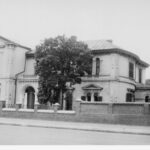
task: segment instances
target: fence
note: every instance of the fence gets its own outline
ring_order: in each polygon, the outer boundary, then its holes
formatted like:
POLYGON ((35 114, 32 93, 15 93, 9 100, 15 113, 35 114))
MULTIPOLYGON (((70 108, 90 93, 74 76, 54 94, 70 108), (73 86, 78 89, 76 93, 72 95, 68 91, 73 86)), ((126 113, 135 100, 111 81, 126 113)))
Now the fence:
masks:
POLYGON ((81 114, 89 114, 89 115, 93 114, 97 115, 102 114, 110 114, 114 115, 112 114, 127 115, 125 114, 134 115, 132 114, 140 115, 149 114, 150 116, 150 103, 99 103, 83 102, 79 100, 76 103, 77 107, 76 105, 76 112, 80 113, 81 114))
POLYGON ((80 100, 78 100, 73 103, 73 110, 71 111, 59 110, 59 108, 58 104, 54 104, 52 108, 51 109, 47 108, 47 109, 40 107, 37 105, 34 106, 34 109, 25 109, 21 108, 19 104, 12 106, 14 107, 6 108, 3 102, 0 102, 0 117, 14 117, 18 118, 39 119, 51 120, 66 121, 86 122, 103 123, 123 124, 138 125, 150 125, 150 103, 98 103, 84 102, 80 100))

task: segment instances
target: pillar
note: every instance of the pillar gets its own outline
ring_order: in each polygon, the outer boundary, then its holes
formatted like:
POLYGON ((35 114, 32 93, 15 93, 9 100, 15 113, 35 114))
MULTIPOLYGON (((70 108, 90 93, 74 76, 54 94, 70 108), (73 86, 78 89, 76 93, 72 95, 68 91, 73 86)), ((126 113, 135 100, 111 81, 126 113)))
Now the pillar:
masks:
POLYGON ((74 109, 77 115, 81 114, 80 113, 81 108, 80 103, 81 103, 81 99, 77 99, 74 104, 74 109))
POLYGON ((35 105, 40 103, 38 101, 37 93, 35 93, 35 103, 34 101, 35 105))
POLYGON ((150 104, 146 104, 145 102, 144 107, 144 114, 150 114, 150 104))
POLYGON ((91 102, 94 102, 94 94, 95 93, 91 92, 91 102))
POLYGON ((23 108, 27 108, 27 93, 25 93, 24 96, 24 101, 23 108))
POLYGON ((60 104, 59 103, 55 103, 53 106, 54 110, 54 113, 57 113, 58 109, 60 106, 60 104))
POLYGON ((113 103, 108 103, 108 107, 107 105, 108 109, 109 110, 107 110, 109 114, 112 114, 113 112, 113 103))

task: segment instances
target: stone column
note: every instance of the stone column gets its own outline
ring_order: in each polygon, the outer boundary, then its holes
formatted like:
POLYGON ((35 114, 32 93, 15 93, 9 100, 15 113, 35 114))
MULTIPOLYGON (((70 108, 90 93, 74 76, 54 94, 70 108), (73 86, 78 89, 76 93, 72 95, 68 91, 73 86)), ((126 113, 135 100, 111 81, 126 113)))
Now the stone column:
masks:
POLYGON ((108 107, 107 105, 108 109, 108 113, 111 114, 113 113, 113 103, 108 103, 108 107))
POLYGON ((146 104, 145 102, 144 107, 144 114, 150 114, 150 104, 146 104))
POLYGON ((35 105, 38 104, 39 104, 37 96, 37 93, 35 93, 35 103, 34 101, 35 105))
POLYGON ((66 110, 66 99, 63 99, 63 110, 66 110))
POLYGON ((23 106, 24 104, 23 108, 27 108, 27 93, 25 93, 24 98, 24 103, 23 106))
POLYGON ((60 106, 60 104, 59 103, 55 103, 53 106, 54 110, 54 113, 57 113, 58 109, 60 106))
POLYGON ((3 106, 4 108, 5 102, 5 101, 0 101, 0 114, 2 111, 3 106))
POLYGON ((94 94, 95 93, 91 92, 91 102, 94 102, 94 94))
POLYGON ((34 107, 34 113, 36 114, 38 111, 38 104, 35 104, 34 107))
POLYGON ((81 103, 80 105, 81 101, 81 99, 77 99, 74 104, 74 108, 73 108, 76 112, 77 115, 79 115, 81 110, 81 105, 80 107, 81 103))
POLYGON ((19 110, 20 104, 16 104, 15 107, 17 112, 19 110))

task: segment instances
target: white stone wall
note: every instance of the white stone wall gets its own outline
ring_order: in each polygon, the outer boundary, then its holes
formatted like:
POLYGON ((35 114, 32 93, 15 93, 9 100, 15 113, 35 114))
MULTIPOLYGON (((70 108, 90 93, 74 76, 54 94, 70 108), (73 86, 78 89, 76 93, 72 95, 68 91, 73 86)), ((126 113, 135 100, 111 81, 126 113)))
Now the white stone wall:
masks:
POLYGON ((13 62, 11 66, 11 75, 13 78, 16 74, 21 72, 24 71, 25 63, 26 58, 25 53, 29 51, 28 50, 18 47, 16 47, 15 50, 12 50, 13 52, 12 58, 13 56, 13 62))
POLYGON ((26 61, 26 63, 24 75, 35 75, 35 67, 34 69, 35 65, 35 59, 33 58, 27 58, 26 61))
POLYGON ((15 95, 15 75, 18 73, 23 71, 24 70, 25 62, 25 53, 29 50, 19 47, 17 47, 13 45, 7 45, 7 41, 0 39, 0 45, 2 45, 5 47, 1 47, 0 50, 0 83, 1 87, 0 100, 6 101, 6 104, 13 104, 15 100, 14 101, 15 95))
MULTIPOLYGON (((145 68, 142 66, 136 63, 134 59, 127 57, 119 55, 118 54, 119 58, 119 63, 118 61, 119 65, 119 76, 127 78, 129 78, 129 62, 132 62, 134 65, 134 78, 132 78, 136 81, 134 82, 139 82, 139 68, 143 69, 142 70, 142 83, 145 83, 145 68)), ((129 81, 130 83, 130 80, 129 81)))
POLYGON ((28 79, 20 79, 19 81, 18 79, 17 86, 17 92, 16 103, 19 104, 27 105, 27 101, 25 101, 25 92, 26 88, 30 86, 34 88, 35 92, 35 103, 38 103, 37 95, 38 91, 38 80, 35 81, 35 78, 34 80, 30 79, 26 80, 28 79))
POLYGON ((73 87, 75 87, 74 94, 74 99, 80 99, 84 94, 84 90, 81 88, 87 85, 92 84, 97 85, 103 88, 104 89, 100 92, 100 96, 104 97, 103 98, 103 102, 126 102, 126 97, 127 89, 130 89, 135 90, 136 81, 137 83, 139 80, 139 75, 138 77, 139 72, 138 69, 141 68, 143 69, 142 76, 142 81, 144 84, 144 78, 145 68, 144 68, 141 66, 136 64, 135 60, 129 57, 120 55, 120 54, 107 54, 102 55, 98 55, 93 58, 93 67, 94 67, 92 71, 93 76, 88 78, 89 77, 83 78, 83 81, 81 85, 78 84, 73 87), (134 65, 134 76, 133 80, 129 79, 129 62, 132 62, 134 65), (100 60, 100 73, 98 77, 94 77, 96 70, 96 58, 99 58, 100 60))

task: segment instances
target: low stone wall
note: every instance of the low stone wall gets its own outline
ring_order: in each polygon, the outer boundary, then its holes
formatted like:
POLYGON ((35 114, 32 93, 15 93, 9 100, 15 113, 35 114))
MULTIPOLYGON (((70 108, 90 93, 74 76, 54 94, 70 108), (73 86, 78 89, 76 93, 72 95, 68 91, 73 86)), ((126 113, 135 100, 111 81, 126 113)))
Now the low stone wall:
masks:
POLYGON ((118 104, 113 104, 112 107, 112 113, 115 114, 132 114, 130 115, 135 114, 144 114, 145 113, 145 109, 146 109, 144 104, 138 103, 139 104, 133 103, 122 103, 118 104))
POLYGON ((95 103, 87 102, 77 101, 78 106, 76 106, 76 111, 80 113, 81 114, 96 114, 94 115, 99 114, 114 114, 123 115, 127 114, 132 115, 134 114, 139 115, 149 114, 150 116, 150 103, 95 103))
POLYGON ((39 119, 47 120, 68 121, 84 122, 101 123, 121 124, 134 125, 140 125, 149 126, 150 124, 150 104, 148 103, 93 103, 83 102, 79 100, 74 102, 73 111, 69 111, 59 110, 57 105, 55 105, 53 110, 48 110, 38 109, 38 105, 37 107, 36 105, 34 109, 22 109, 17 105, 16 104, 16 108, 3 108, 1 102, 0 105, 0 117, 11 117, 18 118, 39 119))
POLYGON ((104 103, 98 104, 100 103, 92 103, 88 102, 84 103, 84 102, 79 105, 81 105, 80 109, 80 113, 86 114, 90 114, 88 113, 93 114, 106 114, 108 111, 108 104, 104 103))

